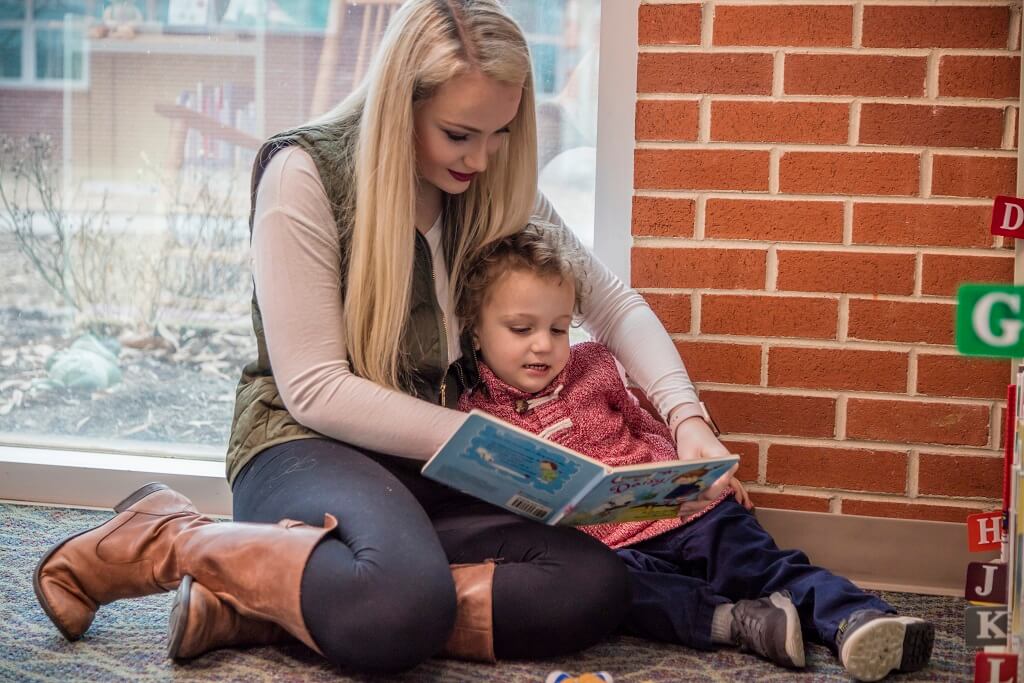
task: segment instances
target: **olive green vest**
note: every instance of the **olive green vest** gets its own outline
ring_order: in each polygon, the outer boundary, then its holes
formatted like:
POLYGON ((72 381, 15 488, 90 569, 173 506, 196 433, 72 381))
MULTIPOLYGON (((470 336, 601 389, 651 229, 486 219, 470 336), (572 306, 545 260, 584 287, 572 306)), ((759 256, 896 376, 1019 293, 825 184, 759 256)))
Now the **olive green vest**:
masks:
MULTIPOLYGON (((424 400, 454 408, 462 391, 476 383, 477 376, 473 353, 463 338, 463 358, 450 366, 447 361, 447 339, 441 310, 436 298, 430 249, 426 239, 415 230, 415 257, 409 313, 401 343, 400 357, 403 361, 402 381, 409 393, 424 400)), ((251 305, 252 319, 257 345, 257 359, 244 367, 237 389, 233 418, 226 459, 227 477, 230 484, 253 457, 270 446, 297 439, 323 437, 318 433, 298 423, 285 408, 274 379, 268 355, 260 309, 254 289, 251 305)), ((330 124, 296 129, 275 135, 260 148, 254 163, 251 187, 250 237, 254 221, 256 193, 260 179, 272 156, 286 146, 299 145, 312 156, 330 201, 340 238, 341 281, 345 283, 354 203, 354 184, 352 161, 358 128, 358 117, 351 116, 330 124)), ((446 231, 444 243, 449 245, 452 223, 446 214, 441 221, 446 231)))

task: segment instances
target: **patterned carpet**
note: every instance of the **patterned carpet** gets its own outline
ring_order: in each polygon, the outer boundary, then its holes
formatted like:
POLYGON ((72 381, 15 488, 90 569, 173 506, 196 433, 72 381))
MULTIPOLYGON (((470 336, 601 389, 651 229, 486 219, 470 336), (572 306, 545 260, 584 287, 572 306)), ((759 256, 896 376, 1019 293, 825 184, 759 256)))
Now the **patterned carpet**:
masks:
MULTIPOLYGON (((36 603, 31 584, 32 568, 48 547, 69 534, 97 525, 109 517, 111 513, 74 509, 0 504, 0 681, 246 681, 351 681, 454 682, 500 681, 508 683, 539 683, 554 668, 574 672, 605 670, 613 674, 617 683, 655 683, 689 681, 849 681, 830 653, 821 646, 808 646, 806 672, 800 673, 779 669, 754 657, 729 650, 708 653, 619 636, 576 656, 554 660, 505 663, 495 667, 440 660, 430 661, 403 675, 388 678, 347 674, 329 666, 300 646, 214 652, 186 665, 175 664, 165 658, 165 630, 171 595, 121 601, 102 608, 84 639, 69 644, 59 634, 36 603)), ((930 667, 917 675, 893 677, 897 681, 971 681, 974 655, 963 646, 963 600, 889 593, 882 595, 902 612, 932 619, 937 628, 936 650, 930 667)))

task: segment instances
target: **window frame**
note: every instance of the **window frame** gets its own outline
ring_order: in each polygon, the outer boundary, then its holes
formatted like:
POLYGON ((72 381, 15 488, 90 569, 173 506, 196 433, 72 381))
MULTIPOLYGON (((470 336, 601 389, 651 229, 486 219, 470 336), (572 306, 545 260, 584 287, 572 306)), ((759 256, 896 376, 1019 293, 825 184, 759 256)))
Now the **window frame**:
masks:
MULTIPOLYGON (((188 452, 192 449, 140 445, 127 451, 118 447, 86 449, 72 440, 54 445, 53 440, 0 434, 0 500, 109 508, 134 488, 158 479, 190 495, 199 509, 211 514, 231 515, 231 496, 222 461, 209 459, 211 453, 188 452)), ((623 93, 636 94, 638 0, 619 0, 602 4, 600 22, 597 125, 597 161, 595 191, 594 253, 625 283, 630 283, 629 259, 635 113, 635 97, 623 97, 623 93)), ((87 76, 87 63, 83 67, 83 77, 87 76)))
POLYGON ((83 43, 81 53, 82 64, 80 77, 76 79, 64 78, 40 78, 36 75, 37 65, 36 53, 37 47, 37 36, 40 31, 53 30, 63 31, 67 28, 66 21, 53 19, 36 19, 34 15, 36 0, 24 0, 25 16, 21 19, 0 19, 0 30, 20 29, 22 39, 21 44, 21 78, 0 77, 0 88, 16 88, 30 90, 81 90, 86 88, 89 82, 88 38, 84 35, 87 30, 87 22, 83 19, 78 20, 78 30, 82 32, 83 43))

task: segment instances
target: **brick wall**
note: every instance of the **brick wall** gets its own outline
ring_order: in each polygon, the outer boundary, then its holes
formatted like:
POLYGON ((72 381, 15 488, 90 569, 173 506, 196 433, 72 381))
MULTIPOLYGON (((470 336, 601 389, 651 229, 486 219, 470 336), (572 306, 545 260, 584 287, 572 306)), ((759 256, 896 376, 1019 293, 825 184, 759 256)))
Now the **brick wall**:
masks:
POLYGON ((957 521, 992 505, 1001 494, 1001 406, 1010 372, 1008 362, 960 357, 953 347, 955 286, 962 281, 1012 282, 1013 252, 988 231, 992 195, 1015 194, 1020 4, 1004 2, 805 4, 661 2, 640 5, 632 264, 633 282, 661 317, 725 433, 725 442, 742 455, 741 473, 759 505, 840 513, 957 521))

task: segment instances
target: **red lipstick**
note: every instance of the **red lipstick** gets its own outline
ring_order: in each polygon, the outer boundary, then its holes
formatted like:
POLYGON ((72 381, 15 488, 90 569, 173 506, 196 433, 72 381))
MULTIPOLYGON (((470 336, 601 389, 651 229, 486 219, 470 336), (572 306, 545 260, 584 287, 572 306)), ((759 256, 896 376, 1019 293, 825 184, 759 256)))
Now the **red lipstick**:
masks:
POLYGON ((449 172, 458 182, 468 182, 477 174, 473 173, 467 174, 459 173, 450 169, 449 168, 449 172))

